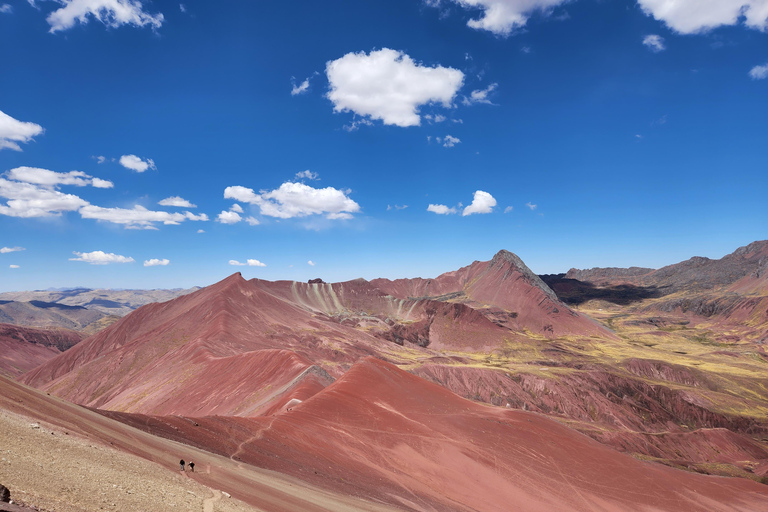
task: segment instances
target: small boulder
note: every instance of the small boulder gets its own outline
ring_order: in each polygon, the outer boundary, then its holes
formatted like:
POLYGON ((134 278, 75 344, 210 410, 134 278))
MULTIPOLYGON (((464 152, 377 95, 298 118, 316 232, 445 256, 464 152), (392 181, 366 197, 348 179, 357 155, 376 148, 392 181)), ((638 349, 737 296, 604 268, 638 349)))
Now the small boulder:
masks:
POLYGON ((10 493, 9 489, 2 485, 0 485, 0 502, 9 503, 10 503, 10 493))

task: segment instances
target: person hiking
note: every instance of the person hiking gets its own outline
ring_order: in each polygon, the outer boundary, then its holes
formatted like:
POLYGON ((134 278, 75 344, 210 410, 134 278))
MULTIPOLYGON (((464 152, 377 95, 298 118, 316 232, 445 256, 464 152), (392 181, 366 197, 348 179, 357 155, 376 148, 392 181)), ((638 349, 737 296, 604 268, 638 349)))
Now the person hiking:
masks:
POLYGON ((185 462, 182 458, 180 461, 180 469, 181 471, 185 471, 185 462))
POLYGON ((195 463, 191 461, 188 464, 189 467, 191 472, 194 472, 195 463))

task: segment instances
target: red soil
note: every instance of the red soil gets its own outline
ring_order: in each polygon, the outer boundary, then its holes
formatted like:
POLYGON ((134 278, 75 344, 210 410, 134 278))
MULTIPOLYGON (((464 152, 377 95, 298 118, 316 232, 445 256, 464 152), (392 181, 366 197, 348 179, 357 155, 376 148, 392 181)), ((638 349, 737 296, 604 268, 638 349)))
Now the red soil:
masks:
POLYGON ((244 462, 286 473, 337 492, 388 502, 410 510, 623 511, 768 511, 768 487, 748 480, 703 476, 643 462, 619 453, 539 414, 488 407, 464 400, 440 386, 432 384, 377 359, 368 358, 352 367, 341 379, 290 410, 269 418, 195 418, 144 418, 118 414, 122 419, 173 437, 184 438, 197 445, 244 462))
POLYGON ((65 329, 37 329, 8 324, 0 324, 0 374, 14 378, 40 365, 78 343, 83 337, 76 332, 65 329))

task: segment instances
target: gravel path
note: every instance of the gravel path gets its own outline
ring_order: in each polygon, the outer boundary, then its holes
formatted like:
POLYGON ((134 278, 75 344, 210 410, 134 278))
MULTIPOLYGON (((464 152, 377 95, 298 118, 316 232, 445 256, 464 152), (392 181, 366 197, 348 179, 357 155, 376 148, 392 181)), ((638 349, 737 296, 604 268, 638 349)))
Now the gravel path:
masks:
POLYGON ((0 483, 10 489, 12 499, 18 503, 37 507, 40 511, 53 512, 129 511, 251 512, 260 510, 232 498, 222 498, 221 492, 204 486, 189 478, 186 473, 170 471, 157 464, 121 451, 94 443, 72 433, 67 433, 4 410, 0 410, 0 483))

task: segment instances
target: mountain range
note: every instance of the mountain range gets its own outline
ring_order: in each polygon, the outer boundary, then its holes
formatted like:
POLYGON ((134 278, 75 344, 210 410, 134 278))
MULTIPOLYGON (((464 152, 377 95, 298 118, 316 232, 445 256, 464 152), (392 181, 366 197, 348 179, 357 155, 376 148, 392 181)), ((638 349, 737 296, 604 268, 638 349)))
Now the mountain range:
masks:
MULTIPOLYGON (((432 279, 356 280, 340 283, 245 280, 239 273, 211 286, 142 307, 20 376, 19 382, 96 411, 110 419, 251 466, 269 469, 331 492, 409 510, 502 510, 512 502, 518 510, 768 510, 768 469, 768 391, 765 386, 768 361, 764 348, 768 333, 767 241, 752 243, 719 260, 696 258, 661 269, 573 269, 564 275, 536 276, 515 254, 502 250, 489 261, 475 263, 432 279), (727 480, 706 475, 738 476, 727 480)), ((233 480, 226 491, 256 506, 270 508, 233 480)))

